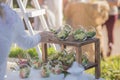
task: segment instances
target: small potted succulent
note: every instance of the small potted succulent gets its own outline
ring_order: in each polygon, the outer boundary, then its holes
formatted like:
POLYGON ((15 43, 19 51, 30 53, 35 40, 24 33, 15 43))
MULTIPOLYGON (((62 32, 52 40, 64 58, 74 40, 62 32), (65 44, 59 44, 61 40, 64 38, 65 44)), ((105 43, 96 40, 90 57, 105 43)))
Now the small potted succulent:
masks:
POLYGON ((87 36, 86 34, 86 30, 84 28, 80 28, 78 29, 73 32, 73 36, 76 41, 82 41, 86 40, 87 36))
POLYGON ((40 69, 42 63, 40 59, 36 57, 33 59, 32 60, 32 65, 34 69, 40 69))
POLYGON ((68 34, 71 33, 72 29, 72 27, 70 25, 66 24, 64 25, 63 26, 63 30, 67 32, 68 34))
POLYGON ((67 24, 63 25, 63 28, 58 31, 57 32, 55 35, 59 40, 64 40, 68 39, 68 37, 70 34, 72 30, 71 26, 67 24))
POLYGON ((62 73, 63 69, 63 67, 61 66, 63 66, 61 62, 60 61, 56 63, 58 64, 54 64, 56 65, 51 68, 51 72, 54 74, 58 74, 62 73))
POLYGON ((31 69, 30 66, 31 68, 30 59, 28 58, 23 58, 25 59, 21 58, 20 54, 18 57, 18 61, 16 61, 16 62, 19 67, 19 74, 20 78, 28 78, 30 74, 31 69))
POLYGON ((88 29, 86 33, 87 34, 87 38, 93 38, 96 34, 96 29, 93 27, 92 27, 88 29))
POLYGON ((82 64, 83 66, 87 66, 89 61, 88 58, 87 54, 83 54, 82 57, 82 64))
POLYGON ((50 73, 47 67, 46 66, 42 66, 41 71, 41 77, 45 78, 50 76, 50 73))
POLYGON ((22 78, 28 78, 30 74, 30 67, 26 64, 21 64, 20 67, 19 76, 22 78))
POLYGON ((63 68, 61 64, 57 64, 54 69, 55 69, 55 74, 61 74, 63 70, 63 68))

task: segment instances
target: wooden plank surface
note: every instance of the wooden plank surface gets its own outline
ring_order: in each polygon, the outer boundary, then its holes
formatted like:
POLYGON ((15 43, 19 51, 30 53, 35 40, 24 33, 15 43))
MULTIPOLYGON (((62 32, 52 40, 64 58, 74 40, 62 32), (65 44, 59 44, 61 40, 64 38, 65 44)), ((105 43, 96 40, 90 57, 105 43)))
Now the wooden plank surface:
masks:
MULTIPOLYGON (((69 36, 67 40, 61 40, 56 37, 55 36, 54 34, 50 33, 51 35, 48 41, 45 41, 45 43, 51 43, 58 44, 62 44, 71 46, 75 46, 79 47, 85 45, 92 43, 95 43, 98 39, 99 38, 95 38, 87 39, 83 41, 75 41, 74 39, 70 39, 72 38, 70 37, 69 36)), ((44 42, 44 41, 43 40, 43 42, 44 42)))

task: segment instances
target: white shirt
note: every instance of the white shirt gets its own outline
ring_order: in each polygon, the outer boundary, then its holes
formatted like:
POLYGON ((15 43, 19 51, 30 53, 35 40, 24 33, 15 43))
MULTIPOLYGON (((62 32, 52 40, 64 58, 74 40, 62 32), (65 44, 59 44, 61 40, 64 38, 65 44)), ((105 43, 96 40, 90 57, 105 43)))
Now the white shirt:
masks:
MULTIPOLYGON (((63 4, 63 0, 44 0, 47 2, 45 3, 48 7, 53 13, 55 17, 55 27, 59 27, 62 26, 63 22, 63 6, 62 8, 63 4)), ((50 22, 50 21, 49 20, 49 22, 50 22)))
POLYGON ((14 42, 18 44, 18 46, 22 47, 24 49, 30 48, 35 46, 40 42, 40 38, 41 38, 39 34, 37 34, 33 36, 29 36, 25 31, 24 25, 22 21, 15 11, 14 11, 10 8, 9 7, 7 4, 1 4, 4 8, 5 14, 5 18, 3 21, 1 17, 0 18, 0 54, 7 54, 9 51, 12 43, 14 43, 14 42))
POLYGON ((109 15, 118 15, 118 7, 117 6, 114 6, 110 7, 109 15))
POLYGON ((33 47, 37 45, 38 43, 39 45, 40 39, 41 39, 40 34, 37 34, 33 36, 29 36, 25 31, 24 25, 21 19, 17 14, 17 13, 10 8, 8 8, 10 7, 6 4, 1 3, 0 6, 2 6, 4 11, 5 11, 5 17, 4 19, 0 17, 0 80, 4 80, 4 78, 6 67, 7 58, 10 50, 10 48, 12 44, 13 43, 17 43, 18 45, 19 46, 24 49, 32 48, 33 47))

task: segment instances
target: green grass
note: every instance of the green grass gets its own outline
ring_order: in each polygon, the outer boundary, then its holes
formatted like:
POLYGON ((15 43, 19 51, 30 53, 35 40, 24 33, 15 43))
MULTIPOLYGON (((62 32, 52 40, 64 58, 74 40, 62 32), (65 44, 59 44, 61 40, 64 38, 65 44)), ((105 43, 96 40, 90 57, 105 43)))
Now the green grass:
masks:
POLYGON ((107 80, 120 80, 120 56, 116 56, 118 57, 111 57, 106 60, 107 61, 102 61, 101 64, 102 77, 103 77, 107 80))
MULTIPOLYGON (((12 47, 10 51, 9 57, 12 58, 18 58, 19 54, 23 59, 26 53, 28 53, 31 57, 32 58, 38 56, 38 54, 35 48, 27 49, 29 50, 24 50, 18 47, 12 47)), ((48 48, 48 56, 54 54, 56 52, 54 48, 53 47, 49 47, 51 48, 48 48)))
POLYGON ((23 54, 28 53, 26 51, 21 49, 17 47, 12 47, 9 55, 10 58, 18 58, 19 53, 21 55, 25 55, 23 54))
MULTIPOLYGON (((102 61, 101 59, 101 77, 105 79, 106 80, 120 80, 120 56, 115 56, 117 57, 110 57, 105 60, 107 61, 102 61)), ((85 71, 89 73, 91 74, 94 74, 94 68, 92 69, 85 71)))

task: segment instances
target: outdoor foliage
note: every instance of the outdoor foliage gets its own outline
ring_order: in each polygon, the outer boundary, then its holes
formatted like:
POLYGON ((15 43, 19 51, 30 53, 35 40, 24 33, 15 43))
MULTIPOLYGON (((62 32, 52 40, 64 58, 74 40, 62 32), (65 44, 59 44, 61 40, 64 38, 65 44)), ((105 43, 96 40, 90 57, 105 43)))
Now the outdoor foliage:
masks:
MULTIPOLYGON (((24 56, 27 52, 32 58, 38 56, 38 54, 35 48, 27 49, 29 50, 24 50, 18 47, 12 47, 9 55, 10 58, 18 58, 18 55, 21 55, 21 57, 25 57, 24 56)), ((56 52, 54 48, 53 47, 49 47, 51 48, 48 48, 48 55, 54 54, 56 52)))
POLYGON ((23 55, 27 52, 26 51, 21 49, 17 47, 16 48, 15 47, 11 48, 11 50, 9 56, 9 57, 13 58, 17 58, 18 56, 18 54, 23 55))
MULTIPOLYGON (((111 57, 106 59, 105 61, 101 60, 101 77, 105 79, 106 80, 120 80, 120 56, 115 56, 117 57, 111 57)), ((85 71, 89 73, 91 74, 94 74, 94 68, 92 69, 85 71)))
MULTIPOLYGON (((120 80, 120 56, 116 56, 118 57, 111 57, 106 59, 105 61, 101 60, 101 77, 105 79, 106 80, 120 80)), ((9 57, 16 58, 18 57, 18 54, 24 55, 25 53, 29 53, 31 57, 33 57, 38 56, 35 48, 34 48, 27 50, 22 50, 21 48, 17 47, 16 48, 12 48, 10 53, 9 57)), ((55 49, 52 47, 51 46, 48 50, 48 55, 52 55, 52 54, 56 53, 55 49)), ((87 73, 94 74, 94 68, 86 71, 89 72, 87 73)))
MULTIPOLYGON (((18 7, 17 0, 13 0, 13 5, 14 3, 13 7, 17 8, 18 7)), ((28 1, 27 6, 27 8, 32 8, 31 1, 32 0, 28 1)))
POLYGON ((101 74, 103 75, 100 75, 106 79, 104 80, 120 80, 120 56, 116 56, 118 57, 111 57, 106 60, 108 61, 102 61, 101 64, 101 69, 102 73, 101 74))

